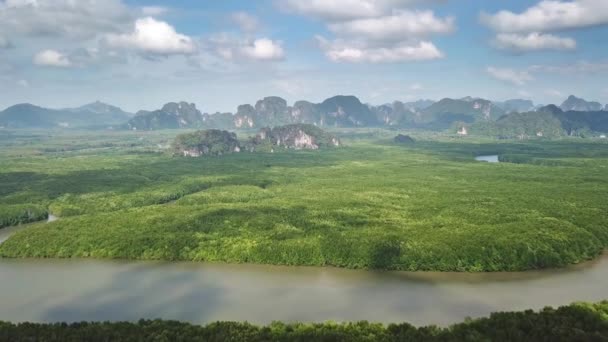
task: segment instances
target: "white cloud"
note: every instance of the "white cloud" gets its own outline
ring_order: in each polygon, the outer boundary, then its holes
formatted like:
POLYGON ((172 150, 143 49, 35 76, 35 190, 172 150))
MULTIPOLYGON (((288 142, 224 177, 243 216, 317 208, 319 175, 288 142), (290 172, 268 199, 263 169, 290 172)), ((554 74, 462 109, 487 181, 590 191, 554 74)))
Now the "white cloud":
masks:
POLYGON ((29 87, 29 83, 28 81, 24 79, 21 79, 17 81, 17 84, 18 86, 26 88, 29 87))
POLYGON ((273 41, 269 39, 265 38, 253 40, 252 45, 244 46, 242 50, 244 54, 252 59, 259 60, 280 60, 284 58, 285 54, 280 42, 273 41))
POLYGON ((426 36, 432 34, 442 34, 449 33, 454 31, 454 19, 450 17, 443 19, 436 17, 432 11, 420 11, 398 10, 389 15, 372 18, 357 19, 343 22, 333 23, 329 25, 329 29, 334 33, 340 36, 347 36, 376 41, 402 41, 415 37, 426 36))
POLYGON ((250 60, 257 61, 274 61, 284 59, 286 54, 282 46, 282 42, 272 40, 268 38, 246 39, 227 33, 220 33, 213 36, 203 42, 204 50, 210 51, 224 60, 233 61, 243 61, 250 60))
POLYGON ((499 49, 508 50, 519 52, 524 52, 542 50, 571 50, 576 48, 576 42, 573 38, 559 37, 551 34, 547 34, 534 32, 529 34, 524 34, 502 33, 497 35, 494 41, 494 45, 499 49))
POLYGON ((62 53, 52 49, 48 49, 39 52, 35 55, 33 60, 34 64, 42 66, 63 67, 68 67, 72 65, 72 64, 68 57, 62 53))
POLYGON ((100 33, 115 32, 121 31, 132 19, 129 8, 123 4, 121 0, 7 0, 0 2, 0 31, 24 35, 43 36, 58 36, 70 38, 85 39, 95 37, 100 33))
POLYGON ((486 72, 491 76, 496 79, 516 85, 521 86, 530 81, 534 78, 526 71, 518 71, 511 69, 505 68, 487 67, 486 72))
POLYGON ((424 41, 414 45, 399 44, 388 47, 369 47, 361 45, 351 45, 351 42, 346 42, 339 40, 329 41, 321 37, 317 37, 321 47, 324 50, 327 57, 334 62, 366 63, 390 63, 431 60, 438 59, 443 57, 443 53, 437 49, 433 43, 424 41))
POLYGON ((291 10, 302 14, 315 15, 329 21, 327 25, 328 30, 334 34, 334 39, 327 39, 321 36, 316 37, 322 50, 329 59, 335 62, 366 63, 385 63, 408 62, 438 59, 445 55, 431 42, 427 38, 432 35, 452 33, 455 29, 454 18, 450 17, 442 18, 435 16, 434 12, 429 10, 408 10, 397 7, 418 2, 414 0, 403 1, 395 0, 337 0, 309 1, 289 0, 291 10))
POLYGON ((391 9, 405 6, 424 1, 429 2, 429 0, 286 0, 278 1, 279 6, 291 12, 331 21, 348 20, 362 18, 370 18, 379 16, 389 13, 391 9))
POLYGON ((196 51, 196 47, 192 38, 176 32, 174 28, 166 22, 157 20, 151 17, 141 18, 135 21, 134 29, 131 33, 123 34, 110 34, 105 37, 105 41, 110 47, 135 50, 145 54, 166 56, 183 54, 184 55, 191 54, 196 51))
POLYGON ((544 0, 520 13, 519 14, 504 10, 492 15, 493 14, 482 13, 481 18, 482 22, 493 29, 500 32, 541 32, 570 29, 574 29, 584 27, 603 24, 608 24, 608 1, 604 0, 582 0, 568 1, 544 0))
POLYGON ((236 12, 231 15, 232 21, 239 26, 240 30, 244 32, 253 32, 259 29, 260 23, 257 17, 246 12, 236 12))
POLYGON ((141 8, 141 13, 145 16, 150 16, 154 17, 161 16, 167 13, 170 10, 166 7, 160 6, 144 6, 142 7, 141 8))

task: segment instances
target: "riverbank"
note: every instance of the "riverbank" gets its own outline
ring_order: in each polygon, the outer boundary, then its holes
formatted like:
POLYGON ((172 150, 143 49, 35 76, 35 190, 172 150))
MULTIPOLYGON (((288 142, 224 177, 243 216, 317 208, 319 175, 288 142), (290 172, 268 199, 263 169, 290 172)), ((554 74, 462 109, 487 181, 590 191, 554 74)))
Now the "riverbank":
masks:
POLYGON ((460 341, 468 340, 511 341, 600 341, 608 339, 608 301, 594 304, 579 303, 554 309, 546 308, 541 311, 508 312, 494 313, 489 317, 467 321, 445 328, 439 328, 435 326, 415 327, 407 323, 385 325, 365 322, 349 323, 332 323, 308 324, 296 323, 288 324, 276 322, 266 326, 258 326, 247 323, 229 322, 218 322, 203 326, 173 321, 156 320, 152 321, 141 320, 136 323, 120 322, 121 323, 99 322, 67 324, 14 324, 0 321, 0 341, 20 341, 43 340, 49 341, 86 340, 158 340, 222 341, 346 341, 350 342, 365 341, 460 341))

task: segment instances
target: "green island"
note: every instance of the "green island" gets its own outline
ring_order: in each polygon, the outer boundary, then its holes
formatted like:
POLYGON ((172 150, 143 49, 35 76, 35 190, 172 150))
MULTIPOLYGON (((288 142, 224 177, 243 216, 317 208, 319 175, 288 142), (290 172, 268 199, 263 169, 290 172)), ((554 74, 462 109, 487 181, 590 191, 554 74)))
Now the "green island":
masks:
POLYGON ((321 323, 286 323, 276 322, 266 326, 258 326, 247 323, 231 322, 217 322, 202 326, 175 321, 151 320, 141 320, 137 322, 100 322, 60 323, 24 323, 14 324, 0 321, 0 341, 117 341, 240 341, 346 341, 350 342, 363 341, 572 341, 605 341, 608 334, 608 302, 594 303, 577 303, 555 309, 548 307, 540 311, 506 312, 493 313, 489 317, 465 321, 445 328, 434 326, 415 327, 407 323, 385 325, 377 323, 362 322, 340 323, 329 322, 321 323))
POLYGON ((288 148, 273 148, 277 141, 259 138, 254 152, 246 152, 258 131, 237 131, 237 135, 207 134, 228 144, 208 155, 188 157, 175 153, 176 141, 192 147, 192 136, 175 137, 190 130, 128 131, 93 131, 0 130, 0 226, 31 223, 0 244, 1 258, 104 258, 327 266, 417 271, 465 271, 469 272, 512 271, 560 267, 589 260, 599 255, 608 245, 608 181, 608 145, 605 140, 562 137, 553 139, 505 140, 420 131, 400 131, 382 128, 338 128, 329 130, 318 150, 293 148, 297 142, 317 146, 313 140, 299 135, 288 148), (477 162, 474 156, 498 155, 501 163, 477 162), (399 133, 408 134, 407 144, 393 140, 399 133), (52 223, 37 222, 51 214, 60 218, 52 223), (238 142, 241 153, 222 153, 224 148, 234 152, 238 142), (324 148, 335 137, 335 146, 324 148))

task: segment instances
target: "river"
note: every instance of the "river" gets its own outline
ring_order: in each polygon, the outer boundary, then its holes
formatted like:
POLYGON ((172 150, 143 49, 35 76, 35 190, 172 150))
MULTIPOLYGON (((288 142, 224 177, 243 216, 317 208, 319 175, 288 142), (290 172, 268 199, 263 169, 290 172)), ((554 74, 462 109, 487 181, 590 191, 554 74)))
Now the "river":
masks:
MULTIPOLYGON (((512 273, 484 273, 480 274, 384 272, 330 268, 211 264, 188 262, 109 261, 80 259, 0 259, 0 320, 17 322, 26 321, 50 322, 61 321, 137 320, 141 318, 162 318, 204 323, 220 320, 247 321, 255 323, 268 323, 274 320, 289 321, 346 321, 367 320, 387 323, 406 321, 417 325, 436 324, 444 325, 461 321, 467 316, 476 317, 502 310, 538 309, 548 305, 555 306, 582 300, 597 301, 608 298, 608 256, 594 261, 565 269, 512 273)), ((9 233, 0 229, 2 235, 9 233)))
POLYGON ((492 163, 498 163, 499 161, 499 156, 497 155, 482 155, 484 156, 479 156, 475 157, 475 158, 476 161, 480 161, 492 163))

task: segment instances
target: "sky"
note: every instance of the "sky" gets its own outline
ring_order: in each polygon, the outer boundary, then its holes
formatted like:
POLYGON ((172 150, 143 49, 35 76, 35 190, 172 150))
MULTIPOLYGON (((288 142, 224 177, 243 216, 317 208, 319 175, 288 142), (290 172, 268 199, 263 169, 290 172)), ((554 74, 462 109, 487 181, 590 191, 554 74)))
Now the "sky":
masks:
POLYGON ((239 104, 252 103, 266 96, 281 96, 291 103, 298 100, 318 102, 335 95, 356 95, 363 103, 380 104, 401 100, 456 98, 470 96, 496 100, 515 98, 530 99, 539 104, 560 103, 570 94, 608 104, 608 0, 511 0, 507 1, 463 0, 183 0, 171 1, 115 0, 0 0, 0 108, 23 102, 54 108, 73 107, 98 100, 110 103, 131 111, 156 109, 171 101, 193 101, 202 112, 234 112, 239 104))

